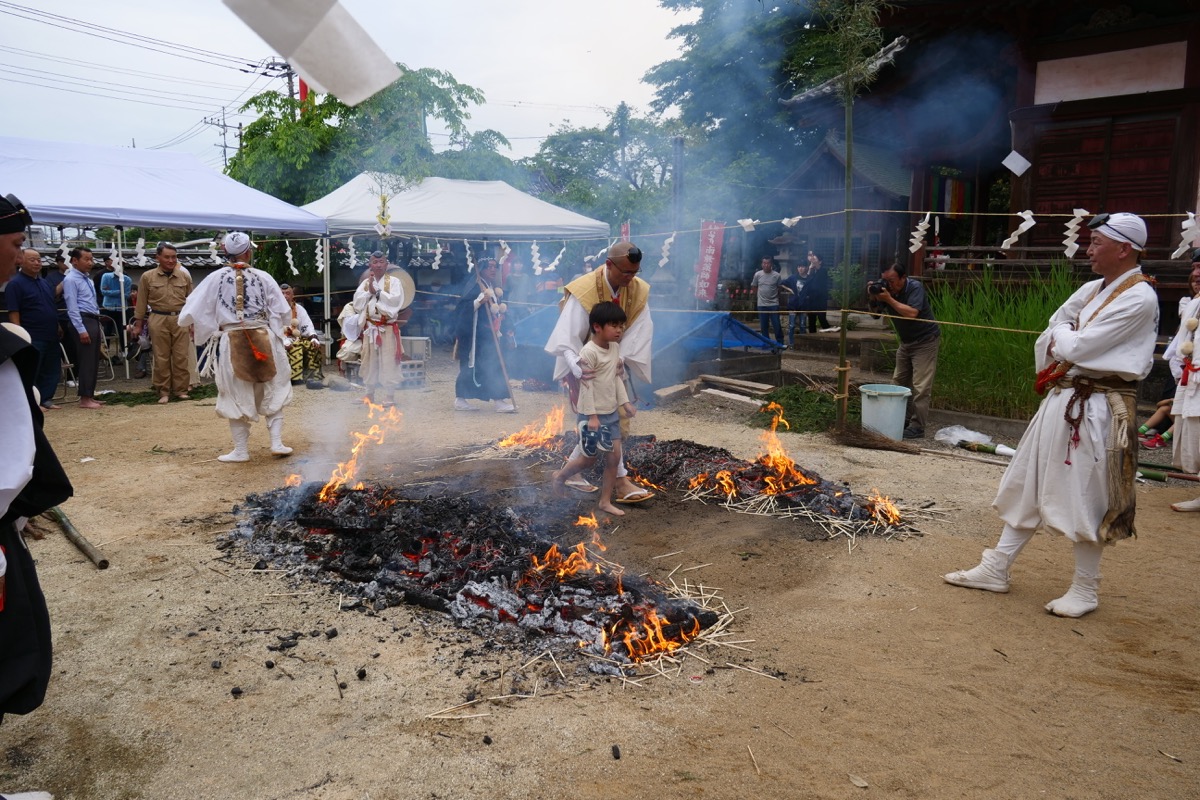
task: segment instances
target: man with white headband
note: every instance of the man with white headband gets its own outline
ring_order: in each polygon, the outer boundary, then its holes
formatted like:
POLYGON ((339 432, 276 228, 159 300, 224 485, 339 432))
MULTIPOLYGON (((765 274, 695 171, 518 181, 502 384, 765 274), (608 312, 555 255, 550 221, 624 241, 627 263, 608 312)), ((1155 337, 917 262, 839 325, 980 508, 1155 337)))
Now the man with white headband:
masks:
POLYGON ((215 375, 218 392, 216 413, 229 420, 234 450, 217 458, 224 463, 249 461, 248 442, 252 423, 262 415, 266 419, 273 455, 288 456, 293 450, 282 442, 283 409, 292 399, 289 362, 284 344, 283 330, 291 321, 290 308, 277 282, 267 273, 249 266, 251 243, 246 233, 232 232, 224 237, 223 246, 233 262, 207 277, 187 299, 179 318, 180 326, 194 326, 196 345, 207 344, 202 358, 205 375, 215 375))
POLYGON ((1135 479, 1137 459, 1136 416, 1137 384, 1151 369, 1159 316, 1156 293, 1137 263, 1148 237, 1144 221, 1131 213, 1100 214, 1090 222, 1091 236, 1087 252, 1092 270, 1101 277, 1078 289, 1054 314, 1035 345, 1038 393, 1045 395, 1002 478, 994 505, 1005 525, 998 543, 985 551, 978 567, 946 574, 943 580, 954 585, 1001 593, 1009 591, 1009 568, 1038 529, 1065 536, 1074 543, 1075 573, 1067 594, 1046 604, 1046 611, 1061 617, 1080 617, 1098 607, 1099 566, 1104 546, 1134 535, 1135 479))

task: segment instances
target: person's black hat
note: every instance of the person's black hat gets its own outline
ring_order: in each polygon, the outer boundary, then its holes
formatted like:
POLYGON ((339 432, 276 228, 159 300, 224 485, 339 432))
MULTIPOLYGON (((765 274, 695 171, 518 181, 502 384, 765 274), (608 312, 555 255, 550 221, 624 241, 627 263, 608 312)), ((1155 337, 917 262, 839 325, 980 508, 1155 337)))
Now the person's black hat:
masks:
POLYGON ((0 234, 8 234, 22 232, 28 226, 33 224, 32 217, 21 201, 14 194, 8 194, 0 198, 0 234))

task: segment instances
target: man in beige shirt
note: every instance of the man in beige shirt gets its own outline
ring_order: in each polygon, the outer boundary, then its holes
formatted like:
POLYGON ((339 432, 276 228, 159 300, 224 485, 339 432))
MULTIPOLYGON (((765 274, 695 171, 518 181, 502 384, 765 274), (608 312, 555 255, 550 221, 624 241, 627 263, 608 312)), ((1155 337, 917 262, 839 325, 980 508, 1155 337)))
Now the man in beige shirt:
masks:
POLYGON ((162 242, 156 247, 157 268, 144 273, 140 279, 131 335, 136 337, 149 328, 153 358, 153 386, 158 391, 160 404, 166 404, 172 395, 179 399, 189 399, 188 392, 190 381, 189 352, 193 347, 189 331, 178 326, 178 315, 193 287, 191 278, 178 269, 177 250, 173 244, 162 242))

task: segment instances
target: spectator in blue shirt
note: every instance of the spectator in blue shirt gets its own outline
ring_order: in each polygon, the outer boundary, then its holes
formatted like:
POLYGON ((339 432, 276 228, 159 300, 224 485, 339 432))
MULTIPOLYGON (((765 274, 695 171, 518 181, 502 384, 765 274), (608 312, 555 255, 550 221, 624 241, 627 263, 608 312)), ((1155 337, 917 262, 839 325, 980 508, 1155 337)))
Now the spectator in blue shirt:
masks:
POLYGON ((61 375, 60 331, 55 304, 55 290, 41 274, 41 256, 36 249, 25 249, 19 265, 19 272, 8 285, 5 296, 9 322, 24 328, 30 335, 32 345, 39 357, 33 384, 40 394, 39 401, 43 410, 55 410, 59 408, 53 401, 61 375))
POLYGON ((74 338, 77 352, 77 371, 79 406, 85 409, 97 409, 104 405, 94 398, 99 362, 101 335, 99 308, 96 300, 95 289, 89 275, 94 263, 92 252, 88 247, 77 247, 70 251, 71 268, 62 282, 70 326, 67 335, 74 338))

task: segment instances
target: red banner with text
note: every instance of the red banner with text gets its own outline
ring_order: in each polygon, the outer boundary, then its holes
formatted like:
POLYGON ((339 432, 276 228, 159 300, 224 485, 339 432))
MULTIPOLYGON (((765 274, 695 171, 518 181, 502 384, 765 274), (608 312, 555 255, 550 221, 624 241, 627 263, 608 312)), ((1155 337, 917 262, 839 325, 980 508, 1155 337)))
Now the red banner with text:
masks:
POLYGON ((725 222, 702 220, 699 255, 696 267, 696 299, 710 301, 715 299, 720 264, 725 222))

